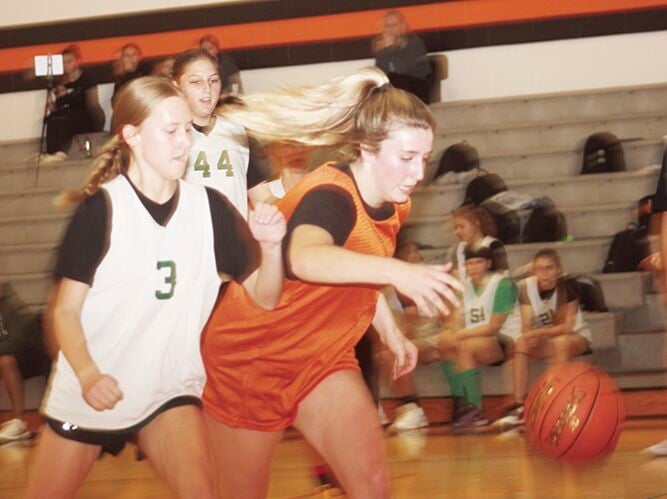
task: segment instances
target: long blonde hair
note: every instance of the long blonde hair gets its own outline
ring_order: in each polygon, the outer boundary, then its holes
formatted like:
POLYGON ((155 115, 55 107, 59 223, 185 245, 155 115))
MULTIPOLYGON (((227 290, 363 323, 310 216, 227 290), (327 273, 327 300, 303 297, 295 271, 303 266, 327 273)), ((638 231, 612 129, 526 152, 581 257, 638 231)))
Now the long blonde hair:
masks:
POLYGON ((343 158, 352 161, 358 157, 362 142, 371 148, 377 148, 393 128, 401 126, 434 130, 436 125, 430 110, 414 95, 391 86, 386 75, 378 68, 364 68, 352 74, 336 78, 318 86, 305 86, 282 89, 278 91, 243 96, 242 101, 221 106, 217 112, 240 124, 263 140, 296 142, 309 146, 334 146, 342 148, 343 158))
POLYGON ((181 92, 169 81, 161 77, 149 76, 136 79, 124 85, 114 98, 111 128, 112 136, 104 145, 92 166, 92 170, 83 186, 79 189, 62 193, 56 203, 63 205, 77 203, 94 194, 99 190, 100 185, 111 180, 120 174, 126 173, 130 163, 131 155, 130 149, 123 139, 121 133, 124 126, 128 125, 139 126, 149 116, 152 109, 168 97, 182 96, 181 92))

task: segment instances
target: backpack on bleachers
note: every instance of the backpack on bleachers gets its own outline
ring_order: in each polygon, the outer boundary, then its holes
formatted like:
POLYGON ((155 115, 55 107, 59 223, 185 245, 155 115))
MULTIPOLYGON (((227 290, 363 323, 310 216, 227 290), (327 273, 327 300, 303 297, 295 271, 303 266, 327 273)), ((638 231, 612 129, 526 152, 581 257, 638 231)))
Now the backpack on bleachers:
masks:
POLYGON ((457 173, 468 172, 479 168, 480 163, 478 153, 476 149, 466 141, 451 145, 445 150, 440 159, 434 179, 451 172, 457 173))
POLYGON ((521 240, 524 243, 551 242, 562 241, 566 239, 568 235, 566 218, 562 212, 554 206, 538 206, 533 209, 528 218, 523 229, 521 240))
POLYGON ((464 204, 469 203, 479 206, 486 200, 496 194, 508 190, 507 186, 503 179, 498 175, 494 173, 490 173, 483 169, 479 169, 479 175, 471 180, 466 187, 464 204))
POLYGON ((570 277, 575 280, 579 289, 579 304, 582 310, 582 311, 593 312, 608 312, 603 292, 598 280, 588 275, 581 274, 572 276, 570 277))
POLYGON ((607 173, 625 171, 626 167, 623 149, 620 140, 614 134, 607 132, 599 132, 591 135, 586 140, 583 151, 581 174, 607 173))
POLYGON ((638 270, 639 263, 650 254, 650 244, 646 229, 639 227, 635 224, 631 223, 626 228, 615 235, 612 241, 603 269, 603 273, 628 272, 633 272, 638 270))
POLYGON ((494 201, 491 199, 487 199, 479 205, 489 214, 493 221, 497 231, 497 238, 505 244, 515 244, 520 242, 521 224, 520 217, 517 211, 494 201))

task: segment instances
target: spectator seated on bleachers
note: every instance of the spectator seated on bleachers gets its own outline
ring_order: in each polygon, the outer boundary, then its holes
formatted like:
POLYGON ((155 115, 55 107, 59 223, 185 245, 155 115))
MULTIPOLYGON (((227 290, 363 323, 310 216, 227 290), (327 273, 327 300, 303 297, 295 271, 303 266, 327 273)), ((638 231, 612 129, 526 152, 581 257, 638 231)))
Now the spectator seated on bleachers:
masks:
POLYGON ((453 424, 454 428, 461 428, 488 424, 482 413, 482 395, 480 366, 501 364, 505 361, 512 344, 512 339, 518 336, 520 326, 516 298, 516 288, 510 279, 501 273, 492 271, 492 251, 487 247, 480 246, 476 248, 466 248, 465 255, 466 277, 461 280, 464 287, 462 306, 457 310, 459 318, 454 328, 442 331, 439 338, 438 347, 442 361, 442 369, 449 384, 454 401, 453 424))
POLYGON ((426 104, 430 103, 434 76, 432 64, 427 55, 426 47, 423 42, 417 35, 410 33, 405 19, 402 13, 398 11, 390 11, 384 16, 382 33, 373 40, 373 52, 375 56, 375 65, 385 72, 394 86, 412 93, 421 99, 426 104))
POLYGON ((542 249, 536 253, 532 260, 533 275, 521 280, 519 287, 519 297, 521 324, 521 334, 515 341, 513 368, 513 403, 507 410, 506 416, 495 422, 505 429, 523 425, 523 400, 528 388, 528 364, 530 359, 547 359, 554 364, 564 363, 576 356, 591 352, 591 333, 583 318, 579 302, 579 292, 576 280, 564 277, 559 255, 554 249, 542 249))
POLYGON ((42 156, 41 163, 47 163, 67 160, 67 152, 75 134, 99 131, 103 128, 105 119, 104 112, 99 103, 97 85, 92 76, 80 67, 81 53, 77 45, 70 45, 62 52, 64 73, 49 94, 48 107, 49 113, 46 118, 46 136, 47 154, 42 156))
POLYGON ((28 438, 32 435, 23 419, 24 403, 23 381, 29 378, 48 375, 51 365, 51 361, 43 342, 41 323, 40 317, 29 310, 25 303, 18 297, 10 283, 0 283, 0 374, 12 406, 13 418, 0 426, 0 444, 28 438))
POLYGON ((492 264, 490 270, 507 273, 508 267, 507 256, 504 244, 496 238, 496 227, 488 212, 483 208, 467 203, 454 211, 452 220, 455 235, 459 241, 453 248, 449 259, 452 263, 454 271, 462 282, 466 276, 466 269, 464 253, 467 248, 476 249, 482 247, 489 248, 492 256, 492 264))
POLYGON ((199 42, 199 47, 207 52, 218 61, 219 71, 222 82, 222 98, 228 95, 237 95, 243 93, 243 87, 239 70, 231 56, 221 50, 218 39, 213 35, 209 34, 203 36, 199 42))
POLYGON ((142 52, 139 46, 134 43, 127 43, 121 48, 120 55, 113 63, 112 68, 114 79, 114 85, 112 97, 112 102, 115 95, 122 86, 132 80, 140 77, 150 75, 152 71, 151 65, 142 59, 142 52))

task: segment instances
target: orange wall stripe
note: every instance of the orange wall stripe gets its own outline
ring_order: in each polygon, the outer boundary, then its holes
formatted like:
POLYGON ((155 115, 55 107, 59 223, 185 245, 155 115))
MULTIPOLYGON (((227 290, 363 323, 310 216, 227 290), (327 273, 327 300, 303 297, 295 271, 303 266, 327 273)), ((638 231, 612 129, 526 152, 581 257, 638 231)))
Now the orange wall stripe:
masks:
MULTIPOLYGON (((129 42, 135 42, 141 47, 145 57, 159 57, 177 53, 195 46, 201 35, 212 33, 218 36, 223 47, 230 49, 240 49, 331 41, 367 37, 377 34, 380 28, 382 15, 387 9, 240 24, 81 41, 70 40, 78 43, 81 48, 85 63, 105 63, 115 58, 120 47, 129 42)), ((667 0, 506 0, 462 0, 455 2, 404 7, 400 9, 405 15, 411 28, 416 31, 459 28, 543 19, 569 17, 646 9, 667 6, 667 0)), ((0 72, 21 71, 31 68, 33 57, 37 55, 60 52, 68 43, 58 43, 17 47, 0 50, 0 72)))

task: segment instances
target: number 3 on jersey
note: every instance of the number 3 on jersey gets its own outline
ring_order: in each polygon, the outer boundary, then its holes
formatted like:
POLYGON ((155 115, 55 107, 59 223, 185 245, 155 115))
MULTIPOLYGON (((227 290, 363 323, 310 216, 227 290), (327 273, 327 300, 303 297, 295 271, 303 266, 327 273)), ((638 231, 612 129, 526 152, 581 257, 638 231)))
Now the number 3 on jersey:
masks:
MULTIPOLYGON (((194 163, 194 170, 197 171, 202 172, 202 177, 207 178, 211 177, 210 166, 205 151, 200 151, 194 163)), ((217 170, 226 170, 226 176, 231 177, 234 175, 233 166, 230 160, 228 150, 223 149, 217 163, 217 170)))
POLYGON ((157 270, 159 271, 166 270, 167 272, 164 278, 164 283, 169 286, 166 291, 158 290, 155 291, 155 297, 159 300, 166 300, 171 298, 174 294, 176 283, 176 265, 174 261, 168 260, 170 261, 157 261, 157 270))

